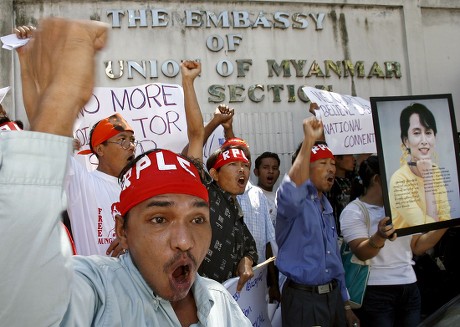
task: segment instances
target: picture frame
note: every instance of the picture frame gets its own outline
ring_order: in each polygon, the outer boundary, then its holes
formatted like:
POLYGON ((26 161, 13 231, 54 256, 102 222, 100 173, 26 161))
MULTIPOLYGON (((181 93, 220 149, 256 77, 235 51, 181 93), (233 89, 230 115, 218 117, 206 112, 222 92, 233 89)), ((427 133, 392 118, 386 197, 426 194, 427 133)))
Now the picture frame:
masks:
POLYGON ((390 217, 398 236, 402 236, 460 225, 460 219, 459 138, 457 131, 452 98, 451 94, 373 97, 370 98, 376 141, 376 146, 379 159, 385 214, 390 217))

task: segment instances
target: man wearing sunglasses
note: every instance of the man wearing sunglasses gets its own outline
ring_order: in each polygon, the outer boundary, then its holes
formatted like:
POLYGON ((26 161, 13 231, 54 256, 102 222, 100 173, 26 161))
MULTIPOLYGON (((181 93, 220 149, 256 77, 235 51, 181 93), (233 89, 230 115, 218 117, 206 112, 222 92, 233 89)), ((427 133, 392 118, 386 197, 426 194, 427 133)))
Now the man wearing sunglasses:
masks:
POLYGON ((98 162, 97 167, 94 171, 90 171, 73 156, 71 156, 70 165, 67 177, 66 192, 68 203, 67 209, 77 253, 81 255, 91 255, 95 254, 116 256, 120 254, 122 249, 115 235, 114 204, 119 201, 120 187, 118 183, 118 176, 125 165, 135 158, 135 144, 134 131, 125 119, 118 113, 97 122, 92 128, 90 134, 90 149, 77 152, 81 155, 94 155, 98 162))

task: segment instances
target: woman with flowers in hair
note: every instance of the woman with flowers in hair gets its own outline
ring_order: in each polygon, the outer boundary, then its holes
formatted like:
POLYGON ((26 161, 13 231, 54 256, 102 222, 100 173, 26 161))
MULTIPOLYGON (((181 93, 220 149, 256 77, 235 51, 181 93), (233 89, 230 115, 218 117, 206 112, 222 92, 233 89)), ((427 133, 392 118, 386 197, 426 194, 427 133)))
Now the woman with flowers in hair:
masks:
POLYGON ((401 166, 392 176, 390 180, 389 196, 392 218, 395 229, 442 221, 450 219, 450 208, 445 185, 441 170, 434 162, 436 157, 434 152, 436 143, 437 127, 433 113, 424 105, 419 103, 413 103, 402 110, 400 117, 401 137, 401 146, 403 154, 400 160, 401 166))

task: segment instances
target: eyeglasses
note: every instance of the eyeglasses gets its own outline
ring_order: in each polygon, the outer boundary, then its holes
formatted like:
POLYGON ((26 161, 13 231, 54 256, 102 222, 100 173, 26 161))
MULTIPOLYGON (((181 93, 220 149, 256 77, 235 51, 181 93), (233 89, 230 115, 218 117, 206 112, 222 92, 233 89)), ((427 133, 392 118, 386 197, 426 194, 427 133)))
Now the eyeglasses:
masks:
POLYGON ((130 139, 121 139, 118 141, 106 141, 106 143, 111 143, 120 145, 124 150, 126 150, 130 148, 132 144, 132 146, 136 147, 138 143, 138 141, 130 139))

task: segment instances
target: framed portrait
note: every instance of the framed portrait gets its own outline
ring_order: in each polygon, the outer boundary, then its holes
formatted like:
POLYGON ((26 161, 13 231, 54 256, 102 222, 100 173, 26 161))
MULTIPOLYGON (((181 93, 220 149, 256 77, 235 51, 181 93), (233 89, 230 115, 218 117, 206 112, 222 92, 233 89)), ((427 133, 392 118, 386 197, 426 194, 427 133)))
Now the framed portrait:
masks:
POLYGON ((459 158, 459 140, 455 120, 452 98, 450 94, 385 97, 370 97, 377 151, 380 165, 385 214, 390 217, 398 235, 400 236, 460 225, 459 158))

